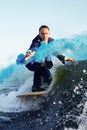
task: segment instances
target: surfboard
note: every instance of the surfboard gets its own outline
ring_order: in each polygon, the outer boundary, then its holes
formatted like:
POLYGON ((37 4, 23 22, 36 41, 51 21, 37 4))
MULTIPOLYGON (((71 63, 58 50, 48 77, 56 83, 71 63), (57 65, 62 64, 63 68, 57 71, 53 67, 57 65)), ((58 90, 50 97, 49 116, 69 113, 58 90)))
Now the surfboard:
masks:
POLYGON ((42 91, 32 92, 24 94, 17 95, 16 97, 20 97, 18 98, 22 97, 21 98, 33 96, 40 96, 48 93, 48 90, 44 90, 46 91, 42 91))

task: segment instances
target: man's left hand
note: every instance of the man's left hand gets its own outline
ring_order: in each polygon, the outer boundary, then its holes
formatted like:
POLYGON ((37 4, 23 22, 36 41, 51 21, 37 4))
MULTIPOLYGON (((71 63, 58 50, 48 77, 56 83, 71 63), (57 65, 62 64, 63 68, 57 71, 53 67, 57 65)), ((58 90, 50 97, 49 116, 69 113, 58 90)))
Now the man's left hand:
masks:
POLYGON ((75 62, 76 61, 72 58, 69 58, 65 59, 65 61, 75 62))

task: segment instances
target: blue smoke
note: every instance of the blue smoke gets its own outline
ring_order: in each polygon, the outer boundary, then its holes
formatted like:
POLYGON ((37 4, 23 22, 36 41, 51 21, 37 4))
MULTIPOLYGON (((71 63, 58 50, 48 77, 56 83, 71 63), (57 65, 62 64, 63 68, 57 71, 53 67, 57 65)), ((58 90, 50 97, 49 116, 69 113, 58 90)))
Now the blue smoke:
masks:
POLYGON ((57 40, 55 40, 49 44, 47 44, 43 41, 42 40, 41 45, 37 50, 37 51, 34 56, 30 57, 32 58, 27 61, 24 61, 24 55, 21 54, 19 57, 20 57, 18 62, 21 64, 25 63, 26 64, 32 61, 37 62, 43 62, 45 61, 45 57, 51 56, 52 55, 57 56, 59 54, 65 55, 67 57, 71 57, 75 59, 76 60, 83 60, 87 59, 87 35, 82 35, 80 37, 80 35, 73 38, 65 38, 57 40))
POLYGON ((5 68, 0 71, 0 83, 3 83, 5 79, 10 77, 14 71, 15 65, 9 65, 9 66, 5 68))
POLYGON ((80 35, 73 38, 70 39, 68 38, 58 40, 54 40, 54 41, 47 45, 45 44, 47 43, 42 42, 42 43, 41 47, 39 47, 36 54, 34 58, 35 60, 35 61, 39 62, 44 61, 44 58, 49 55, 54 55, 56 56, 58 54, 62 54, 68 57, 71 57, 76 59, 77 60, 86 60, 87 58, 87 35, 82 35, 80 36, 80 35))

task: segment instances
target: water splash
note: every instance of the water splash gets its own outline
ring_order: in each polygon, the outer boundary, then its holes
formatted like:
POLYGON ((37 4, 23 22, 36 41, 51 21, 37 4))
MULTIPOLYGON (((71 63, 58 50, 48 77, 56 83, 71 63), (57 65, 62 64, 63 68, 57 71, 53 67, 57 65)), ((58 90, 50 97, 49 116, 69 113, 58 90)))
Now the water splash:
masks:
MULTIPOLYGON (((15 59, 14 62, 14 64, 13 64, 9 62, 10 64, 6 67, 0 70, 0 102, 1 106, 0 107, 0 111, 16 111, 20 108, 18 107, 22 104, 18 101, 19 100, 15 98, 17 94, 23 93, 29 91, 31 91, 32 82, 30 81, 33 81, 33 75, 32 77, 33 71, 32 73, 27 70, 25 66, 26 65, 19 65, 19 66, 15 64, 16 57, 15 59), (10 104, 12 105, 9 105, 10 104)), ((82 60, 87 59, 87 34, 83 35, 79 35, 71 38, 65 38, 57 40, 54 40, 52 43, 47 45, 43 42, 42 41, 42 46, 38 49, 36 54, 33 58, 33 60, 41 62, 44 61, 45 56, 51 55, 54 54, 54 50, 55 50, 55 54, 57 53, 62 54, 68 57, 72 57, 76 59, 77 60, 82 60)), ((54 63, 55 65, 56 63, 56 59, 54 63)), ((85 71, 84 69, 84 73, 86 73, 85 71)), ((12 57, 11 58, 12 60, 12 57)))

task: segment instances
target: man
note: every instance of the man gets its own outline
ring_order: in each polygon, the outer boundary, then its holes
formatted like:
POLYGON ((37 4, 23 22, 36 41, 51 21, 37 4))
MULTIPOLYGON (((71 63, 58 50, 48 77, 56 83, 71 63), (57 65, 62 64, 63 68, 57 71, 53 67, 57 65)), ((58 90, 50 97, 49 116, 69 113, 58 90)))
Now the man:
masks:
MULTIPOLYGON (((46 89, 42 88, 41 87, 41 81, 43 78, 43 82, 47 84, 49 86, 52 80, 52 76, 49 69, 51 69, 53 65, 52 60, 51 62, 51 57, 45 57, 45 61, 44 63, 40 63, 36 62, 32 63, 32 62, 27 64, 26 66, 29 70, 34 71, 34 77, 33 82, 32 91, 42 91, 46 89)), ((45 41, 46 44, 50 44, 50 41, 51 43, 54 39, 50 37, 50 30, 48 26, 44 25, 42 25, 39 29, 39 34, 34 38, 30 47, 26 53, 26 56, 30 56, 32 52, 32 51, 36 51, 39 46, 41 45, 41 41, 45 41)), ((70 58, 64 58, 66 57, 62 55, 58 55, 56 56, 60 61, 61 59, 62 63, 66 63, 64 62, 67 61, 74 62, 74 59, 70 58)))

